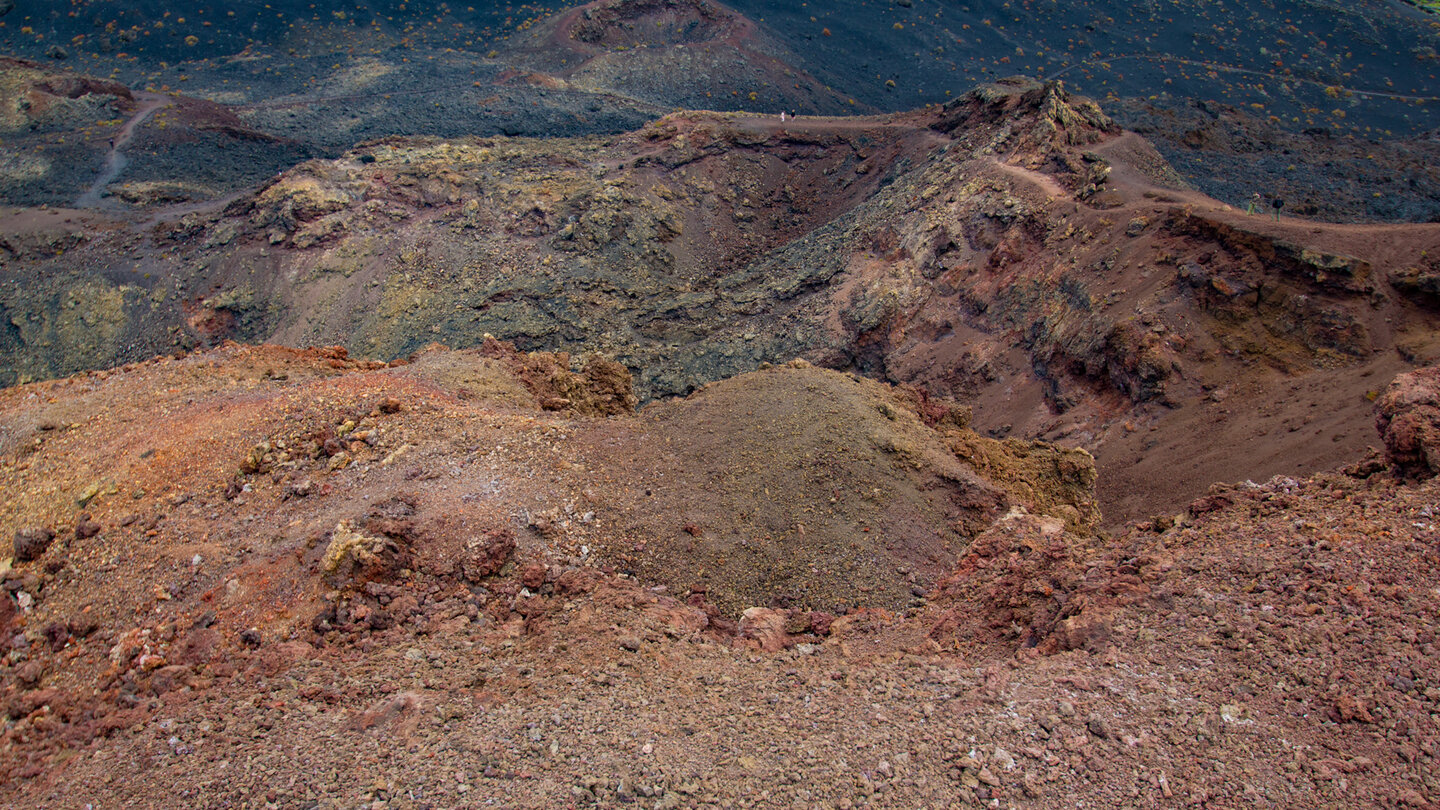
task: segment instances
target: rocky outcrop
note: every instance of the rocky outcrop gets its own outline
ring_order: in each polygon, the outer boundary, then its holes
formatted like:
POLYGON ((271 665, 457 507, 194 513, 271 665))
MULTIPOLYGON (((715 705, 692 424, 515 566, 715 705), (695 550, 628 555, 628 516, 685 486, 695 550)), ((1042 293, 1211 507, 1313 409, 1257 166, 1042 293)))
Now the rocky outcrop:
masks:
POLYGON ((1440 302, 1440 260, 1432 259, 1425 263, 1392 269, 1389 274, 1389 282, 1397 290, 1429 306, 1434 306, 1440 302))
POLYGON ((1059 519, 1033 515, 1016 508, 976 538, 955 568, 937 583, 933 596, 943 608, 928 631, 931 638, 942 644, 1001 644, 1023 649, 1045 644, 1053 650, 1086 646, 1056 632, 1080 610, 1072 600, 1081 585, 1092 548, 1087 540, 1068 532, 1059 519))
POLYGON ((564 411, 587 416, 609 416, 632 413, 639 403, 632 390, 632 377, 625 367, 614 361, 590 352, 581 360, 578 370, 573 370, 569 353, 528 352, 521 353, 511 344, 487 337, 480 349, 481 356, 500 360, 530 390, 543 410, 564 411))
POLYGON ((1290 241, 1207 217, 1177 211, 1172 213, 1169 225, 1179 233, 1204 235, 1229 249, 1252 253, 1264 263, 1280 272, 1309 283, 1320 289, 1351 294, 1368 294, 1374 291, 1371 262, 1351 256, 1308 248, 1290 241))
POLYGON ((985 124, 1008 124, 984 148, 994 153, 1030 152, 1041 162, 1066 148, 1095 143, 1106 135, 1118 132, 1118 126, 1090 99, 1072 96, 1060 81, 1040 82, 1024 77, 1011 77, 989 85, 983 85, 944 105, 941 115, 931 126, 948 133, 969 130, 983 130, 985 124))

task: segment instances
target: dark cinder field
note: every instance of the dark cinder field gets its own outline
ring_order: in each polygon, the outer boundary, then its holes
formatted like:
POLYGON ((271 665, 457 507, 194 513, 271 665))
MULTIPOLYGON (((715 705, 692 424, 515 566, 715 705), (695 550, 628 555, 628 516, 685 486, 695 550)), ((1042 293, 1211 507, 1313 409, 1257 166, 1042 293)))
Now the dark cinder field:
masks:
MULTIPOLYGON (((1254 193, 1285 197, 1309 217, 1361 221, 1427 221, 1440 215, 1435 132, 1440 128, 1440 17, 1399 0, 1341 3, 1316 0, 1103 2, 872 0, 802 3, 736 0, 730 6, 786 51, 778 80, 737 88, 704 71, 660 71, 643 87, 601 88, 537 79, 509 57, 567 4, 558 2, 453 4, 432 2, 200 3, 181 10, 158 0, 88 2, 68 7, 22 0, 0 19, 0 53, 123 82, 133 88, 205 98, 232 107, 250 126, 291 143, 286 154, 337 154, 357 142, 394 135, 579 135, 629 130, 678 106, 802 113, 835 112, 795 101, 784 81, 809 78, 861 112, 906 110, 954 98, 975 84, 1014 74, 1056 79, 1100 101, 1121 124, 1144 133, 1195 187, 1239 205, 1254 193)), ((35 183, 1 183, 10 202, 60 201, 77 181, 71 178, 62 193, 35 183)), ((274 170, 262 156, 260 168, 233 165, 248 159, 242 151, 217 163, 236 177, 208 185, 229 190, 274 170)), ((139 178, 197 160, 183 150, 179 156, 153 155, 163 170, 135 166, 139 178)), ((24 133, 12 133, 2 148, 25 149, 24 133)))

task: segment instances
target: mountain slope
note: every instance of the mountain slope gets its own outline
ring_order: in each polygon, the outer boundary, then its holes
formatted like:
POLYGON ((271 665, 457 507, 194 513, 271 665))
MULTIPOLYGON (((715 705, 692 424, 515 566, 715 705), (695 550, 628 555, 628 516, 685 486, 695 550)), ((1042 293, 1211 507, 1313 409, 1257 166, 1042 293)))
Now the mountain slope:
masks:
POLYGON ((31 230, 16 222, 8 282, 0 291, 11 328, 2 336, 12 375, 43 376, 231 338, 303 345, 342 342, 359 354, 387 359, 407 355, 431 340, 474 347, 489 333, 529 349, 597 348, 633 370, 641 399, 687 393, 701 383, 798 356, 974 404, 981 430, 1072 441, 1095 451, 1113 489, 1101 489, 1107 516, 1117 521, 1175 508, 1211 482, 1326 468, 1363 450, 1374 382, 1434 357, 1432 276, 1440 238, 1437 226, 1340 226, 1246 214, 1186 189, 1152 148, 1058 85, 1009 82, 977 90, 949 105, 897 116, 837 119, 709 113, 675 113, 631 134, 604 139, 391 139, 364 145, 339 159, 307 162, 225 209, 166 218, 148 234, 115 225, 31 230), (1196 453, 1186 443, 1216 430, 1248 438, 1243 454, 1229 441, 1196 453), (35 279, 65 279, 64 294, 35 279))

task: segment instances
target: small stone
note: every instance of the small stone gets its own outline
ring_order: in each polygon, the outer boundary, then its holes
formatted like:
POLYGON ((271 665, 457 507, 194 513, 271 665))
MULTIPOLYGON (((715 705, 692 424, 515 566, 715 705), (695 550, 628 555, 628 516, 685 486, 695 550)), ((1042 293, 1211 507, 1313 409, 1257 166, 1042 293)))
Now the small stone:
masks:
POLYGON ((23 687, 32 688, 39 684, 45 673, 45 669, 40 662, 31 660, 24 663, 17 668, 15 672, 16 678, 23 687))
POLYGON ((1102 716, 1097 713, 1092 713, 1087 721, 1087 727, 1092 734, 1102 739, 1108 739, 1111 735, 1110 729, 1102 716))
POLYGON ((286 498, 305 498, 310 496, 317 491, 317 486, 313 480, 307 478, 287 485, 286 492, 286 498))
POLYGON ((16 532, 13 539, 14 555, 15 559, 20 562, 27 562, 39 558, 51 545, 56 534, 48 528, 28 528, 16 532))
POLYGON ((1401 791, 1398 798, 1401 805, 1409 807, 1420 808, 1427 808, 1433 806, 1418 792, 1412 789, 1406 789, 1401 791))
POLYGON ((532 563, 527 565, 522 569, 521 578, 521 582, 524 587, 533 591, 537 590, 544 584, 547 573, 547 566, 542 563, 532 563))

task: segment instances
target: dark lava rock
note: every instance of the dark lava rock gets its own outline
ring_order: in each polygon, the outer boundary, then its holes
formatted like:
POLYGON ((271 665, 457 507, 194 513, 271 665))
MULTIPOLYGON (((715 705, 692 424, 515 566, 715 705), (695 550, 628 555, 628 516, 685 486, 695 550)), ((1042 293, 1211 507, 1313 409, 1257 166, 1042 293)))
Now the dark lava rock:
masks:
POLYGON ((76 524, 75 529, 76 538, 87 539, 94 536, 100 532, 102 527, 97 523, 91 520, 89 515, 82 515, 76 524))
POLYGON ((49 547, 53 541, 55 536, 54 532, 47 528, 30 528, 17 531, 13 543, 15 560, 22 562, 27 562, 39 558, 49 547))
POLYGON ((46 625, 42 631, 43 635, 53 650, 58 651, 64 648, 70 637, 70 633, 68 627, 63 622, 52 622, 46 625))

